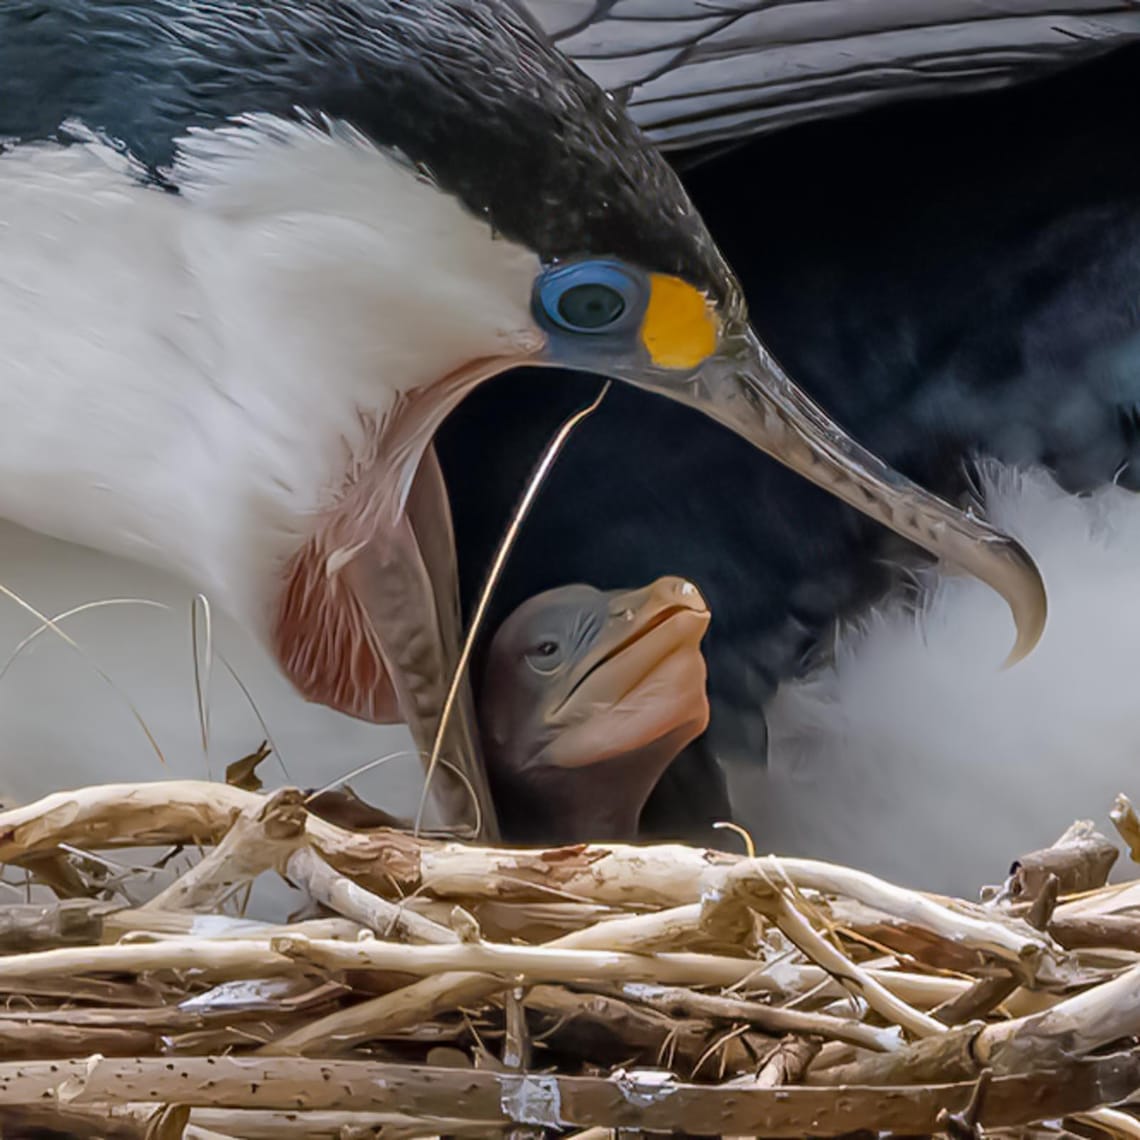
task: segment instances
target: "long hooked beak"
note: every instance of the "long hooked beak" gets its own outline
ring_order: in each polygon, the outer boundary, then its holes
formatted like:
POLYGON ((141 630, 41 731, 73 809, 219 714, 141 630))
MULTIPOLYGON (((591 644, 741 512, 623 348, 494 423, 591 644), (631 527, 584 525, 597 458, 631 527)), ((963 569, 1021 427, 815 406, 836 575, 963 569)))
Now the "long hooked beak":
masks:
POLYGON ((969 514, 960 511, 906 479, 849 437, 793 383, 749 327, 723 335, 717 353, 681 384, 670 374, 655 369, 625 375, 627 380, 697 408, 815 484, 934 555, 956 565, 993 587, 1008 603, 1018 631, 1006 667, 1024 658, 1038 643, 1047 621, 1047 599, 1043 580, 1033 560, 1018 542, 969 514))

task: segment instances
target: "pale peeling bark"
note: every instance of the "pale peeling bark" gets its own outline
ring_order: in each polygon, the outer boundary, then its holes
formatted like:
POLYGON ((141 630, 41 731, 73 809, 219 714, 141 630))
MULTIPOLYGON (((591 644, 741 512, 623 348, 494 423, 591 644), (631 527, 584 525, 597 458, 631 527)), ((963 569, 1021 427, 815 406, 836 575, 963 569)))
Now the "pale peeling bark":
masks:
MULTIPOLYGON (((494 849, 436 841, 393 830, 353 833, 310 815, 306 828, 306 840, 339 872, 379 895, 426 893, 445 898, 527 901, 584 900, 597 904, 669 907, 696 904, 709 894, 746 881, 786 883, 799 889, 842 895, 926 930, 929 934, 1009 965, 1021 975, 1047 971, 1058 947, 1023 921, 962 903, 948 904, 855 870, 811 860, 762 857, 751 860, 684 846, 583 845, 551 849, 494 849)), ((34 804, 0 813, 0 861, 16 861, 66 843, 92 847, 153 842, 217 842, 243 812, 263 802, 257 794, 207 782, 173 781, 148 784, 103 786, 50 795, 34 804)))

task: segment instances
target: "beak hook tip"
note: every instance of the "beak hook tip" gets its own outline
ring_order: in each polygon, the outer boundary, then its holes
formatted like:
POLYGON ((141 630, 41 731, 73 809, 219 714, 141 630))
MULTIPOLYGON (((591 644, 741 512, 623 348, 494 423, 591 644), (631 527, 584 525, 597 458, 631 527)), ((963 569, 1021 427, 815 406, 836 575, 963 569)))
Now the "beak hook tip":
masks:
POLYGON ((1014 645, 1002 666, 1002 672, 1011 668, 1029 656, 1039 643, 1045 631, 1048 614, 1048 597, 1042 574, 1027 550, 1017 540, 1007 539, 1009 555, 1023 581, 1020 589, 1011 589, 1005 596, 1014 618, 1017 633, 1014 645))

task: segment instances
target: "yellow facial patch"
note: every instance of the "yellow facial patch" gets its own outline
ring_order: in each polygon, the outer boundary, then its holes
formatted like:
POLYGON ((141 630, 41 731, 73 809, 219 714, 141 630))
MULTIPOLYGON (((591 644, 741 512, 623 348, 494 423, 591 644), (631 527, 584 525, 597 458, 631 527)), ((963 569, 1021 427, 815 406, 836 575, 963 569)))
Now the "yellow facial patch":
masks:
POLYGON ((716 350, 719 333, 719 322, 714 308, 705 295, 685 281, 669 275, 651 274, 649 300, 640 330, 641 339, 654 363, 660 367, 672 369, 690 369, 699 365, 716 350))

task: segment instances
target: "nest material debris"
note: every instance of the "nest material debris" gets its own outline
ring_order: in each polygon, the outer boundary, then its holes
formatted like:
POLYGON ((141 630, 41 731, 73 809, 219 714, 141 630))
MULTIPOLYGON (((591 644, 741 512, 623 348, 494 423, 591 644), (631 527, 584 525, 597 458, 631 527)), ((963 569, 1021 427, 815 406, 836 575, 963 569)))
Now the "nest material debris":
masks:
MULTIPOLYGON (((88 787, 0 813, 0 862, 25 872, 43 898, 0 904, 0 1135, 138 1138, 395 1137, 606 1133, 618 1129, 739 1137, 1074 1135, 1140 1136, 1140 1123, 1125 1104, 1140 1088, 1140 883, 1105 885, 1117 848, 1086 825, 1075 825, 1052 847, 1017 859, 1008 881, 979 904, 911 891, 849 868, 802 859, 732 855, 676 845, 495 849, 419 837, 397 829, 350 830, 312 812, 299 791, 258 792, 206 781, 88 787), (263 873, 276 872, 312 899, 307 916, 276 925, 234 913, 234 900, 263 873), (152 867, 108 875, 107 849, 144 846, 205 851, 171 882, 157 886, 152 867)), ((1125 844, 1134 846, 1135 813, 1119 810, 1125 844)))

